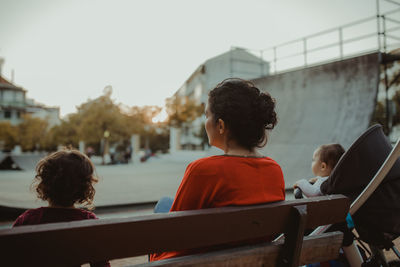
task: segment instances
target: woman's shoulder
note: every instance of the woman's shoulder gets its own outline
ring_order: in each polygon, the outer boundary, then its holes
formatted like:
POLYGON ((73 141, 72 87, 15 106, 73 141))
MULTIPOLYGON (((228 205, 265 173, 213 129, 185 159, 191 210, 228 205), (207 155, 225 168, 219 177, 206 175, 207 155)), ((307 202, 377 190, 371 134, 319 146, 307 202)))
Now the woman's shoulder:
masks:
POLYGON ((192 162, 188 165, 188 169, 201 169, 206 168, 208 169, 213 167, 214 166, 220 166, 225 160, 226 162, 226 157, 222 155, 213 155, 215 156, 210 156, 198 159, 192 162))
POLYGON ((279 165, 277 161, 272 158, 268 157, 263 157, 264 160, 272 164, 279 165))
POLYGON ((196 160, 191 162, 190 165, 195 165, 195 166, 199 165, 210 164, 214 162, 219 160, 222 156, 216 155, 212 156, 210 156, 202 158, 196 160))
POLYGON ((208 169, 215 167, 219 168, 223 166, 235 165, 240 162, 263 165, 267 166, 280 168, 280 165, 273 159, 269 157, 264 156, 258 157, 243 157, 239 156, 221 155, 214 155, 216 156, 211 156, 199 159, 192 162, 188 165, 188 169, 194 170, 207 168, 208 169))

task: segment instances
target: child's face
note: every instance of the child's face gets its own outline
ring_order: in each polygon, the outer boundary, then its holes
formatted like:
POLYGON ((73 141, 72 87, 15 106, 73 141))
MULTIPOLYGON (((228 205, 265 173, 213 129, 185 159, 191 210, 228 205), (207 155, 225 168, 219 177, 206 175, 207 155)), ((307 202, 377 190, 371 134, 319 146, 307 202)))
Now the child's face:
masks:
POLYGON ((320 148, 319 148, 315 150, 313 154, 312 165, 312 171, 314 175, 323 177, 328 176, 329 176, 330 172, 330 169, 324 161, 323 163, 320 159, 320 148))

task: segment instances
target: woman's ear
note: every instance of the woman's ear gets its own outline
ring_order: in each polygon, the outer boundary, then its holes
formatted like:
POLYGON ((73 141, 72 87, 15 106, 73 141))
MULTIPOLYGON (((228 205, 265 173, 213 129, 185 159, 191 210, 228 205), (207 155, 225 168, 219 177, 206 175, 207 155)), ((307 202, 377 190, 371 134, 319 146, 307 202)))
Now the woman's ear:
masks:
POLYGON ((224 134, 224 133, 226 130, 224 121, 222 119, 218 119, 218 129, 220 134, 224 134))

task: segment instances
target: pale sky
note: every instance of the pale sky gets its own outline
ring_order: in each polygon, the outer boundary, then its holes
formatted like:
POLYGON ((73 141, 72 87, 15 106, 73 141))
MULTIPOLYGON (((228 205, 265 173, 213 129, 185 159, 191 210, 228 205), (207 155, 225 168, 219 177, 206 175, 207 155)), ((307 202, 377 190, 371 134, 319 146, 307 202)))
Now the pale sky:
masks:
POLYGON ((15 69, 15 83, 28 90, 27 96, 46 105, 61 107, 61 116, 73 112, 77 105, 101 95, 105 86, 109 85, 113 86, 113 98, 119 103, 131 106, 156 105, 163 106, 166 98, 171 96, 184 82, 195 69, 207 59, 228 51, 231 46, 237 46, 261 49, 335 27, 376 14, 376 0, 196 0, 109 0, 0 0, 0 57, 6 58, 3 68, 3 76, 11 79, 11 70, 15 69))

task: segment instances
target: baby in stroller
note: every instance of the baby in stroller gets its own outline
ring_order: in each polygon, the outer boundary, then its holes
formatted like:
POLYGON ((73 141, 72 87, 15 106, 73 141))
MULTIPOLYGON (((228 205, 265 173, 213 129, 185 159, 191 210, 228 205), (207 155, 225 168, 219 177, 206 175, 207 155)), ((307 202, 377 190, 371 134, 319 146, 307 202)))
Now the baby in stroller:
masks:
POLYGON ((308 180, 302 179, 296 182, 293 187, 301 189, 302 194, 307 197, 311 197, 323 195, 320 190, 321 184, 326 181, 342 155, 343 155, 345 151, 343 147, 339 144, 325 144, 327 145, 322 145, 315 150, 313 154, 312 163, 311 167, 313 174, 317 176, 308 180))
MULTIPOLYGON (((371 258, 370 265, 366 262, 363 266, 388 266, 381 249, 392 249, 400 259, 400 257, 393 244, 393 240, 397 238, 400 234, 400 161, 398 158, 388 173, 372 194, 358 210, 352 214, 355 227, 360 239, 368 244, 370 248, 371 258)), ((380 125, 374 125, 365 131, 350 147, 341 157, 327 179, 321 183, 319 189, 321 194, 342 194, 348 197, 352 202, 355 201, 367 186, 378 171, 392 150, 392 146, 390 142, 384 134, 380 125)))

